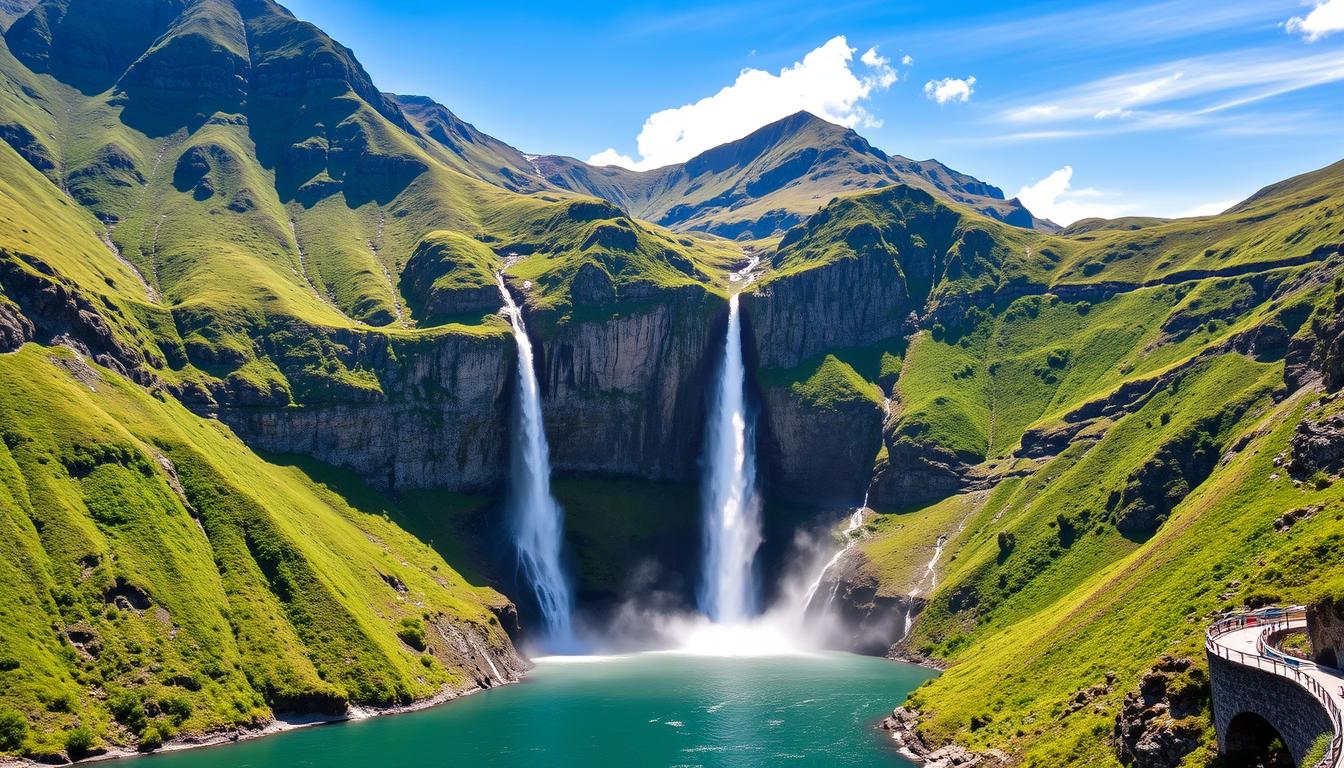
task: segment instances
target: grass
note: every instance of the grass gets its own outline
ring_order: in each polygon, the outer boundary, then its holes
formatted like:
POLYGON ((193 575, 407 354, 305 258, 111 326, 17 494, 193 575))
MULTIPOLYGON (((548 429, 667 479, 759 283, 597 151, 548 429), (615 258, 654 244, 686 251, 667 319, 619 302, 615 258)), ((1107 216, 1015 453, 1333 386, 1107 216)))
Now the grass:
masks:
MULTIPOLYGON (((1325 573, 1338 545, 1337 518, 1344 505, 1336 491, 1297 487, 1274 468, 1272 460, 1284 447, 1303 405, 1299 400, 1275 404, 1269 398, 1282 368, 1227 355, 1204 363, 1188 375, 1177 393, 1162 393, 1137 412, 1118 420, 1095 446, 1075 445, 1031 476, 1000 483, 982 503, 971 496, 942 502, 926 513, 947 528, 955 509, 974 510, 964 529, 947 543, 938 590, 915 631, 914 645, 954 663, 949 672, 912 695, 912 703, 930 715, 924 727, 932 738, 954 738, 973 747, 998 747, 1016 753, 1026 765, 1113 764, 1105 739, 1128 682, 1103 697, 1100 711, 1086 709, 1065 717, 1061 711, 1075 693, 1115 671, 1120 681, 1132 681, 1163 652, 1185 653, 1202 662, 1199 644, 1207 614, 1267 590, 1283 601, 1307 598, 1312 574, 1325 573), (1137 540, 1116 530, 1104 515, 1111 490, 1125 487, 1134 468, 1152 456, 1155 447, 1193 428, 1216 430, 1219 445, 1249 433, 1253 439, 1178 504, 1167 521, 1150 536, 1137 540), (1285 536, 1274 531, 1271 523, 1286 506, 1321 502, 1330 512, 1285 536), (1012 533, 1013 544, 1005 551, 999 533, 1012 533)), ((865 542, 865 551, 905 552, 930 536, 923 528, 907 531, 897 524, 865 542)), ((906 587, 913 562, 906 554, 874 558, 894 590, 906 587)))
POLYGON ((82 726, 97 744, 125 743, 110 703, 90 694, 95 687, 145 700, 187 702, 147 710, 179 713, 168 717, 128 714, 142 743, 175 733, 249 722, 279 709, 325 710, 352 701, 387 704, 429 695, 441 687, 470 685, 470 680, 442 648, 436 665, 426 667, 396 638, 404 619, 428 616, 475 625, 498 649, 508 643, 490 609, 503 599, 490 589, 471 586, 431 549, 395 525, 366 489, 340 496, 298 467, 273 464, 254 455, 225 429, 61 351, 31 346, 0 359, 3 489, 0 520, 7 530, 0 560, 5 653, 18 663, 1 672, 0 710, 32 713, 20 752, 31 755, 54 754, 82 726), (383 575, 396 578, 407 591, 391 589, 383 575))
POLYGON ((763 371, 760 375, 762 386, 785 386, 795 399, 817 409, 830 410, 842 405, 866 402, 881 404, 883 400, 881 388, 861 375, 854 367, 833 354, 827 354, 818 362, 807 363, 794 369, 774 369, 763 371))

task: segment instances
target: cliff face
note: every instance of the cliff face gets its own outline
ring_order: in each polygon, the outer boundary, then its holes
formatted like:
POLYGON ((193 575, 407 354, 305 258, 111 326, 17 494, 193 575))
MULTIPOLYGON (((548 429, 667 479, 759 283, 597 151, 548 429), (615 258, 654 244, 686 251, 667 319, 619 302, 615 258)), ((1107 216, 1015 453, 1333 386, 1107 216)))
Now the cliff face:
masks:
POLYGON ((765 386, 763 390, 762 410, 758 424, 758 450, 765 488, 769 495, 831 507, 855 506, 862 500, 872 472, 872 463, 881 439, 881 407, 868 400, 852 400, 823 407, 802 397, 787 386, 765 386))
POLYGON ((350 347, 358 362, 350 367, 373 372, 380 387, 364 396, 324 397, 298 406, 249 404, 226 398, 218 408, 219 417, 256 448, 277 453, 303 454, 356 473, 376 485, 395 489, 480 487, 498 481, 507 465, 507 418, 514 373, 512 345, 506 336, 478 337, 444 335, 433 341, 387 343, 383 336, 356 334, 350 347))
POLYGON ((656 301, 641 302, 608 318, 551 325, 538 316, 533 336, 539 343, 539 375, 543 392, 545 420, 555 470, 631 475, 651 480, 694 481, 705 407, 705 385, 721 343, 726 309, 721 301, 699 288, 685 288, 661 293, 656 301))
MULTIPOLYGON (((510 410, 513 406, 516 369, 511 336, 442 334, 414 342, 373 332, 331 332, 345 367, 369 379, 364 386, 295 394, 294 401, 251 388, 224 389, 194 403, 198 410, 213 410, 251 444, 268 452, 302 454, 353 471, 378 486, 399 489, 484 487, 501 481, 507 473, 510 410)), ((556 324, 543 312, 528 317, 544 404, 544 414, 554 469, 688 482, 695 479, 707 373, 722 335, 722 302, 699 289, 682 289, 607 317, 556 324)))
POLYGON ((846 258, 773 281, 743 299, 744 312, 750 316, 761 367, 791 368, 827 350, 843 347, 865 346, 886 339, 900 337, 904 321, 916 307, 911 304, 904 274, 894 251, 883 248, 871 251, 858 258, 846 258))

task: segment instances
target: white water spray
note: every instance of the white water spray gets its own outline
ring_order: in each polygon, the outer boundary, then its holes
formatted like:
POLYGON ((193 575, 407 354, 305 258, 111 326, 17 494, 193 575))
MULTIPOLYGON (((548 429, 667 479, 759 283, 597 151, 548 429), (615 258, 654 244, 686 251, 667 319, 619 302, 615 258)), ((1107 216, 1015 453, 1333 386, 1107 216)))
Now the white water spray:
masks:
POLYGON ((757 594, 752 563, 761 540, 761 525, 758 501, 755 494, 755 462, 752 425, 747 412, 745 367, 742 352, 741 327, 738 294, 730 298, 724 360, 710 406, 703 474, 703 510, 705 531, 704 572, 699 597, 700 609, 713 621, 720 624, 739 624, 757 611, 757 594))
POLYGON ((561 564, 563 512, 551 493, 549 451, 544 431, 538 382, 533 365, 533 349, 524 327, 521 311, 506 287, 502 273, 496 272, 496 280, 504 305, 503 312, 511 324, 517 348, 517 396, 511 452, 509 507, 520 572, 534 592, 547 632, 546 644, 566 649, 574 645, 571 622, 572 598, 561 564))

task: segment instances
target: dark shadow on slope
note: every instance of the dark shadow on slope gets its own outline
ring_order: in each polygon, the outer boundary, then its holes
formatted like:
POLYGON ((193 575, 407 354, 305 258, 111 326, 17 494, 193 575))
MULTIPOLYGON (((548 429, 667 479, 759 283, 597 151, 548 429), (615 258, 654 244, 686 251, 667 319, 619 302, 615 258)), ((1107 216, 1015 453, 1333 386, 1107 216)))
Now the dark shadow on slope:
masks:
POLYGON ((267 462, 298 469, 314 482, 327 488, 363 514, 384 517, 431 547, 471 585, 501 588, 497 561, 493 556, 492 522, 500 518, 500 499, 497 493, 464 493, 441 490, 409 491, 396 496, 374 489, 355 474, 307 457, 287 454, 279 455, 256 451, 267 462))

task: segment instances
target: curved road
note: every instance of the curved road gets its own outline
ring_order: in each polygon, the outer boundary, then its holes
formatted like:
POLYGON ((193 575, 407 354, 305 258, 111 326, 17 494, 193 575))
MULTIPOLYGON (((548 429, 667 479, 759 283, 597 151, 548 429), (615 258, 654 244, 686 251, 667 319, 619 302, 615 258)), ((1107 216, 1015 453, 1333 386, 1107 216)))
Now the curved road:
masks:
POLYGON ((1334 723, 1335 736, 1326 757, 1314 768, 1344 768, 1344 675, 1341 671, 1285 655, 1268 643, 1269 637, 1275 632, 1292 629, 1305 629, 1307 625, 1305 607, 1267 609, 1229 616, 1213 624, 1206 632, 1206 649, 1221 658, 1290 679, 1305 689, 1323 705, 1334 723))

